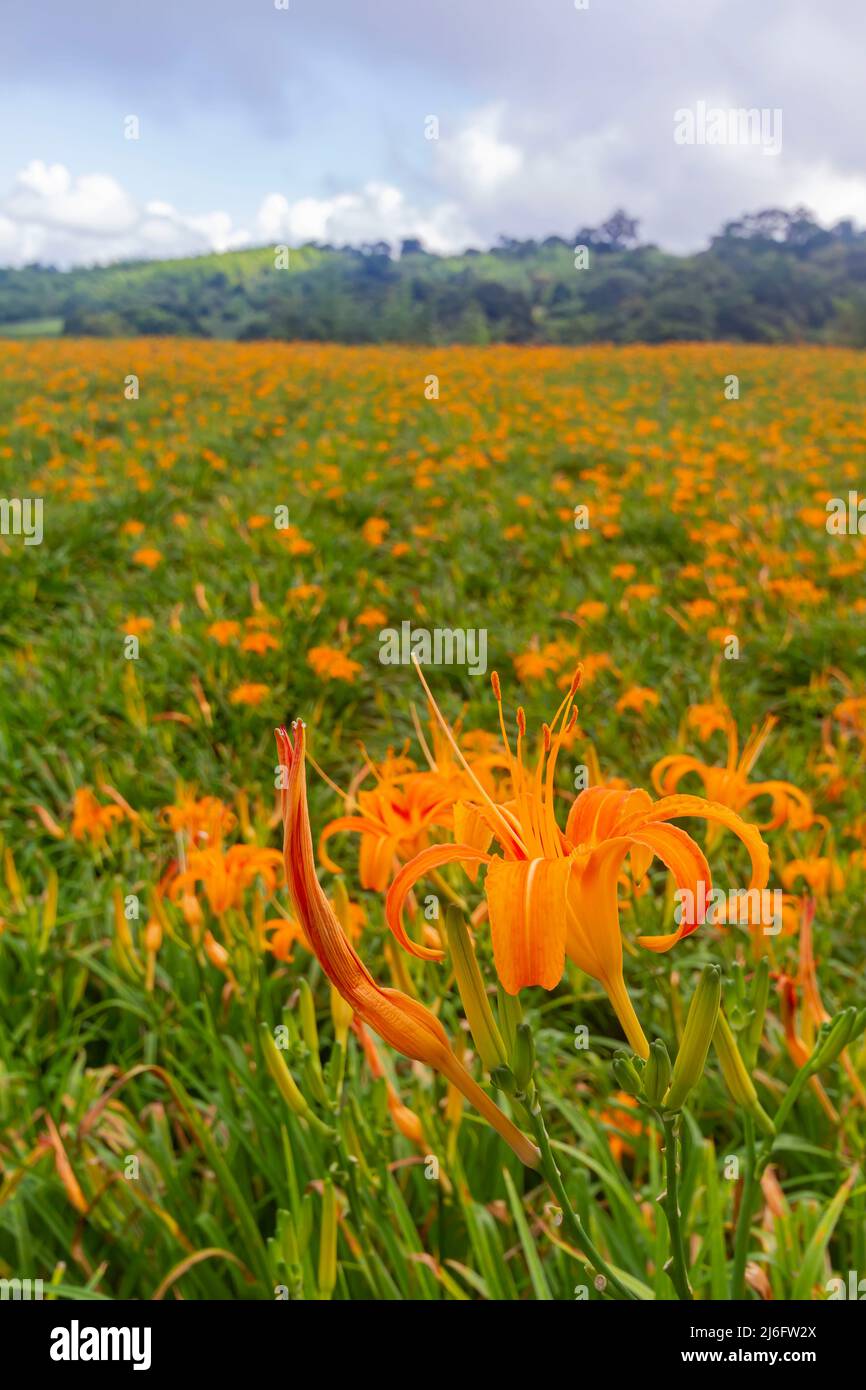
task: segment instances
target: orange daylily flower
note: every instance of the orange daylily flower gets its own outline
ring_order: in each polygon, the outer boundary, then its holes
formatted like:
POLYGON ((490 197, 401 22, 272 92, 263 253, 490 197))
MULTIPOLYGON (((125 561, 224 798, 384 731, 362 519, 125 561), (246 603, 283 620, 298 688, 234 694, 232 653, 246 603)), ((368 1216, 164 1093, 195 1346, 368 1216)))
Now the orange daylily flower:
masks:
POLYGON ((523 685, 543 679, 546 675, 559 669, 561 661, 556 643, 548 643, 543 649, 539 649, 537 643, 514 658, 514 667, 519 680, 523 685))
POLYGON ((134 552, 132 558, 133 562, 145 568, 152 569, 156 568, 162 560, 162 553, 157 549, 153 547, 144 547, 134 552))
POLYGON ((417 1000, 397 990, 378 985, 347 938, 317 878, 307 800, 304 724, 297 722, 293 725, 294 743, 284 727, 277 730, 279 764, 288 769, 287 785, 281 792, 286 877, 297 917, 329 981, 362 1021, 384 1041, 412 1060, 427 1064, 442 1073, 500 1134, 525 1164, 536 1167, 540 1157, 536 1148, 498 1108, 455 1056, 440 1020, 417 1000))
MULTIPOLYGON (((777 780, 750 783, 749 776, 776 722, 770 715, 759 730, 753 730, 739 755, 737 726, 729 711, 719 706, 724 711, 729 753, 724 767, 709 766, 696 757, 686 754, 667 755, 657 762, 652 771, 653 785, 660 794, 667 795, 674 793, 682 779, 690 772, 700 777, 709 798, 740 813, 755 800, 763 796, 771 797, 771 819, 758 827, 763 830, 775 829, 787 822, 792 829, 806 829, 816 818, 809 797, 790 782, 777 780)), ((688 721, 697 725, 705 738, 709 728, 718 723, 711 713, 713 706, 694 706, 695 716, 688 721)))
POLYGON ((336 818, 326 825, 321 834, 318 848, 320 861, 330 872, 342 872, 325 851, 325 843, 334 834, 341 831, 358 832, 361 836, 359 871, 361 887, 384 893, 392 876, 395 854, 413 855, 427 843, 427 830, 434 825, 449 826, 452 822, 452 800, 443 794, 442 787, 435 782, 431 784, 424 772, 382 780, 375 789, 358 791, 358 813, 336 818))
POLYGON ((231 692, 230 703, 234 705, 249 705, 257 708, 270 694, 270 686, 260 683, 242 683, 231 692))
POLYGON ((211 624, 207 630, 207 635, 212 638, 221 646, 226 646, 237 638, 240 632, 240 624, 233 620, 220 620, 211 624))
POLYGON ((318 646, 309 650, 307 654, 308 663, 320 679, 336 679, 351 682, 362 668, 360 664, 338 649, 325 646, 318 646))
POLYGON ((137 636, 141 636, 150 631, 154 625, 154 621, 150 617, 142 616, 129 615, 121 626, 121 629, 125 635, 137 636))
POLYGON ((374 627, 383 628, 387 623, 387 615, 384 610, 374 607, 367 607, 358 614, 355 620, 357 625, 363 627, 376 628, 374 627))
POLYGON ((781 871, 781 879, 785 888, 792 889, 798 880, 803 879, 814 896, 819 901, 825 901, 831 892, 840 892, 844 888, 845 878, 836 860, 827 855, 813 855, 791 860, 781 871))
MULTIPOLYGON (((342 872, 323 848, 330 837, 339 831, 358 832, 361 837, 359 872, 361 887, 384 893, 393 875, 394 863, 413 856, 427 845, 431 827, 454 827, 460 815, 460 798, 472 794, 473 786, 434 723, 430 750, 416 718, 416 729, 430 769, 418 771, 410 759, 389 757, 378 768, 368 760, 368 769, 377 778, 377 788, 357 791, 357 812, 354 808, 355 793, 345 798, 352 812, 329 822, 321 833, 318 848, 320 863, 332 873, 342 872)), ((495 787, 495 773, 507 765, 492 736, 475 734, 466 736, 467 753, 473 773, 491 793, 495 787)))
POLYGON ((254 631, 245 636, 241 644, 241 651, 250 652, 261 655, 270 650, 277 650, 280 644, 273 635, 264 631, 254 631))
MULTIPOLYGON (((759 833, 728 808, 693 796, 672 796, 655 803, 645 790, 592 787, 581 792, 571 807, 564 832, 558 828, 553 809, 556 759, 564 736, 577 717, 573 701, 581 679, 579 668, 549 727, 545 725, 543 745, 534 770, 524 766, 525 716, 518 710, 517 754, 512 756, 504 721, 498 676, 492 676, 503 738, 511 758, 514 801, 497 805, 478 783, 483 798, 475 810, 486 826, 486 843, 435 845, 423 850, 396 875, 386 899, 386 921, 405 950, 424 959, 442 959, 442 952, 417 944, 407 934, 401 918, 404 901, 412 885, 431 870, 450 862, 488 865, 485 886, 496 970, 508 994, 531 984, 553 990, 561 980, 566 956, 604 987, 634 1051, 647 1057, 649 1048, 625 987, 617 885, 623 862, 630 855, 633 879, 640 881, 655 856, 668 866, 679 888, 690 892, 698 910, 693 921, 685 916, 672 934, 639 937, 640 945, 663 952, 700 925, 700 884, 710 893, 711 874, 702 850, 683 830, 665 823, 677 817, 699 816, 733 829, 750 851, 753 887, 765 887, 769 877, 769 855, 759 833), (495 838, 502 854, 487 853, 487 847, 495 838)), ((419 669, 418 673, 444 730, 449 730, 419 669)))
POLYGON ((74 839, 81 840, 87 837, 95 844, 101 845, 112 827, 124 818, 124 813, 119 805, 102 806, 89 787, 82 787, 75 792, 73 804, 73 816, 71 832, 74 839))
POLYGON ((730 715, 725 706, 716 702, 690 705, 686 715, 686 722, 689 728, 695 729, 700 739, 705 742, 716 731, 728 731, 730 720, 730 715))
POLYGON ((641 715, 646 707, 656 707, 659 703, 659 697, 657 693, 649 688, 633 686, 621 695, 617 701, 615 707, 617 713, 633 711, 641 715))
POLYGON ((272 953, 275 959, 283 963, 291 963, 294 958, 293 947, 298 943, 310 951, 310 947, 301 925, 293 918, 280 918, 263 923, 262 934, 266 948, 272 953))
POLYGON ((862 735, 866 735, 866 696, 850 696, 839 703, 834 710, 834 716, 846 732, 852 732, 862 735))
POLYGON ((176 875, 172 882, 171 895, 175 902, 186 893, 192 891, 197 883, 202 883, 211 909, 217 916, 221 916, 232 908, 240 906, 245 891, 257 878, 261 878, 269 896, 275 891, 281 868, 281 857, 277 851, 246 844, 234 844, 225 851, 218 845, 188 851, 186 870, 176 875))
POLYGON ((180 785, 176 792, 177 799, 175 803, 162 809, 158 817, 164 825, 176 833, 185 833, 192 845, 204 844, 220 840, 223 835, 229 833, 236 825, 236 817, 226 804, 218 798, 210 796, 197 798, 193 792, 186 791, 180 785))

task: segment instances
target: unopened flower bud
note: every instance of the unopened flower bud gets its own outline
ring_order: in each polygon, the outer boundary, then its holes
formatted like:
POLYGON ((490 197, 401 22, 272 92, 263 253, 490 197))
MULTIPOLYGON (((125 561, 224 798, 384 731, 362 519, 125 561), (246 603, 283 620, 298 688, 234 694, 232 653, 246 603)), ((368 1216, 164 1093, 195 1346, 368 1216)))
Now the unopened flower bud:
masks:
POLYGON ((630 1056, 623 1051, 615 1053, 612 1062, 612 1069, 620 1089, 632 1096, 639 1096, 642 1092, 642 1082, 630 1056))
POLYGON ((688 1015, 672 1073, 670 1088, 664 1101, 665 1109, 675 1111, 680 1109, 703 1073, 707 1055, 719 1012, 721 993, 721 972, 717 966, 710 965, 703 969, 691 1001, 688 1015))
POLYGON ((505 1047, 493 1014, 463 914, 456 906, 450 905, 446 914, 446 931, 455 976, 471 1034, 485 1067, 490 1071, 506 1062, 505 1047))
POLYGON ((513 1063, 512 1067, 519 1094, 525 1091, 531 1079, 535 1059, 533 1038, 529 1023, 521 1022, 517 1027, 513 1063))
POLYGON ((724 1013, 719 1010, 713 1037, 713 1043, 727 1088, 733 1100, 750 1113, 761 1129, 768 1134, 775 1134, 775 1125, 760 1105, 755 1088, 738 1048, 737 1044, 724 1013))
POLYGON ((669 1086, 671 1075, 671 1065, 669 1056, 663 1040, 657 1039, 652 1042, 643 1075, 643 1086, 647 1101, 652 1105, 660 1104, 669 1086))

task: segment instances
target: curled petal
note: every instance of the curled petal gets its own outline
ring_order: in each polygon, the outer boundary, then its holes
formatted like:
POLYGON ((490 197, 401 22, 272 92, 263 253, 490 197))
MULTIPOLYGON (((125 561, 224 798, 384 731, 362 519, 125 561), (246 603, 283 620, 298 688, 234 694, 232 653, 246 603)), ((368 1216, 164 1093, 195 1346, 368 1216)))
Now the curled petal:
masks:
POLYGON ((652 782, 657 792, 662 796, 674 793, 679 782, 690 772, 694 772, 703 779, 704 765, 694 756, 683 754, 674 754, 661 758, 652 769, 652 782))
POLYGON ((653 852, 673 874, 678 890, 689 893, 696 910, 690 921, 684 916, 673 933, 657 936, 642 936, 638 938, 639 944, 654 951, 666 951, 684 937, 694 932, 704 919, 706 902, 712 889, 710 870, 703 852, 687 833, 677 827, 666 824, 656 824, 643 827, 633 833, 633 840, 653 852))
POLYGON ((750 855, 752 870, 750 888, 763 888, 768 884, 770 868, 769 853, 758 828, 745 822, 739 814, 726 806, 693 795, 676 795, 663 798, 657 802, 647 811, 619 824, 617 828, 619 834, 632 835, 648 824, 684 817, 699 817, 708 821, 718 823, 732 830, 745 845, 750 855))
POLYGON ((359 816, 343 816, 333 820, 324 827, 319 838, 318 847, 318 853, 321 864, 330 872, 335 873, 342 872, 339 866, 331 860, 324 848, 326 841, 334 834, 342 831, 357 832, 365 836, 381 836, 384 832, 383 825, 373 820, 359 816))
POLYGON ((625 790, 617 788, 597 786, 584 789, 572 804, 566 824, 565 838, 575 846, 601 842, 619 831, 620 822, 626 817, 650 808, 652 804, 649 794, 642 789, 625 790))
POLYGON ((777 829, 786 822, 790 822, 792 829, 807 829, 814 821, 815 817, 810 799, 794 785, 783 781, 769 781, 752 784, 744 804, 748 804, 762 796, 771 796, 771 821, 761 824, 758 828, 762 830, 777 829))
POLYGON ((406 951, 422 959, 439 960, 443 959, 443 952, 424 947, 411 939, 406 932, 402 919, 402 912, 405 899, 409 891, 417 881, 439 866, 453 862, 474 863, 491 863, 491 856, 483 851, 466 844, 440 844, 425 848, 398 871, 387 893, 385 908, 386 921, 397 940, 406 951))

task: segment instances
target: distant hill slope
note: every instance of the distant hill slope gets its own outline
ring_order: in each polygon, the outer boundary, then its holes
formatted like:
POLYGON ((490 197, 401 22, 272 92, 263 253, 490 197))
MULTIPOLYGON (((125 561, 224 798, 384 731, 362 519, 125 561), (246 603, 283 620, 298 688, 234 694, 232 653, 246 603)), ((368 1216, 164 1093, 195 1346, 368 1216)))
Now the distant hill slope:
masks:
POLYGON ((416 241, 405 241, 397 258, 384 243, 340 248, 313 245, 290 250, 287 268, 279 248, 268 247, 176 260, 138 262, 60 272, 50 268, 0 269, 0 337, 55 334, 105 336, 173 335, 244 340, 267 338, 362 342, 568 343, 727 339, 758 342, 813 341, 866 345, 866 234, 845 221, 830 229, 821 228, 805 210, 769 209, 728 224, 705 252, 680 257, 638 242, 636 222, 617 212, 601 228, 584 228, 568 240, 553 236, 541 242, 504 239, 490 251, 444 256, 429 255, 416 241))

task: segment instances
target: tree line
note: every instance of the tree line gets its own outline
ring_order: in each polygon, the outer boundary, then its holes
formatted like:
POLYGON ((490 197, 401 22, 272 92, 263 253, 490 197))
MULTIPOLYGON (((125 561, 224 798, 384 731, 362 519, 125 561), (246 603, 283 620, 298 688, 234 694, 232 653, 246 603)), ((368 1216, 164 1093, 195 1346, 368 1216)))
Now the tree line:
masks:
POLYGON ((728 340, 767 343, 810 341, 866 346, 866 233, 847 220, 825 229, 806 209, 770 208, 728 222, 703 252, 678 256, 640 240, 638 221, 619 210, 598 227, 581 227, 574 236, 521 240, 502 236, 491 249, 444 256, 429 253, 417 239, 405 239, 396 251, 384 242, 339 247, 315 243, 283 254, 273 247, 172 261, 127 263, 62 271, 42 265, 0 270, 0 334, 48 331, 77 336, 177 335, 240 340, 297 339, 367 343, 394 341, 425 344, 660 342, 675 340, 728 340))

